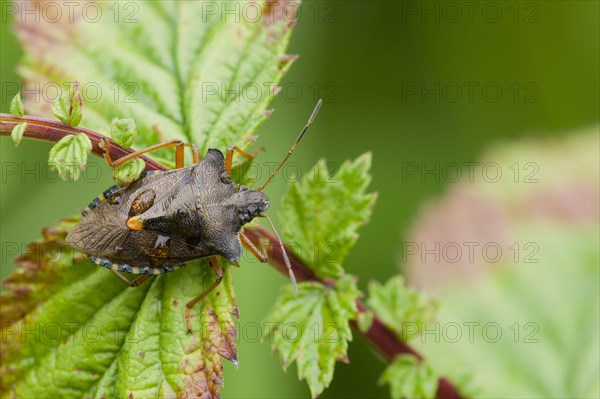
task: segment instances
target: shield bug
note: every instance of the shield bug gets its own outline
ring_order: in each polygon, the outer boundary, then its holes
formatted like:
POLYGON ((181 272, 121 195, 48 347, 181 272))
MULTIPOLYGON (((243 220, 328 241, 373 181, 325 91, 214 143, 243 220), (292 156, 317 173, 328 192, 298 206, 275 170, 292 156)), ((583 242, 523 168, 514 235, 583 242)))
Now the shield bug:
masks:
POLYGON ((220 283, 223 275, 218 256, 222 256, 231 262, 236 263, 242 255, 242 247, 246 248, 263 263, 267 261, 266 255, 250 241, 243 231, 244 226, 256 217, 264 217, 272 228, 279 242, 292 284, 296 287, 296 283, 286 251, 271 221, 265 213, 269 206, 269 199, 262 191, 279 171, 292 154, 314 120, 323 101, 319 100, 309 119, 285 157, 261 187, 255 190, 237 184, 231 180, 234 151, 251 161, 257 154, 250 154, 235 146, 228 147, 225 155, 217 149, 209 149, 202 161, 196 146, 173 140, 158 144, 128 155, 115 161, 110 160, 109 151, 110 142, 107 138, 103 142, 105 158, 111 167, 115 168, 141 155, 158 149, 175 147, 176 168, 172 170, 148 172, 126 186, 112 186, 91 202, 82 213, 82 218, 67 235, 67 242, 74 248, 88 255, 94 263, 110 269, 128 285, 136 287, 152 276, 174 271, 181 265, 193 260, 207 257, 216 275, 216 279, 208 289, 186 304, 185 316, 187 329, 191 331, 190 310, 220 283), (192 148, 193 162, 191 166, 184 167, 184 150, 186 146, 192 148), (130 281, 122 272, 142 275, 130 281))

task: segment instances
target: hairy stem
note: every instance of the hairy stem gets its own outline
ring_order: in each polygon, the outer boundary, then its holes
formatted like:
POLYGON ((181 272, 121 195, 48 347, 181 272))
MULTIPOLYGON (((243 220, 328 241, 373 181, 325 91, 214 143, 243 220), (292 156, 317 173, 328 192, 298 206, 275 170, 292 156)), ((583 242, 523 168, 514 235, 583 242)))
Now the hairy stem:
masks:
MULTIPOLYGON (((92 152, 101 157, 105 154, 99 144, 102 134, 83 128, 76 128, 51 120, 30 116, 18 117, 8 114, 0 114, 0 136, 8 136, 16 125, 23 122, 28 124, 23 137, 52 142, 56 142, 68 135, 83 133, 87 135, 92 142, 92 152)), ((375 315, 372 323, 367 331, 361 331, 355 322, 352 322, 353 329, 360 334, 374 347, 389 360, 401 354, 408 354, 422 360, 422 356, 407 344, 398 339, 394 332, 385 326, 375 315)), ((288 273, 281 250, 275 237, 268 231, 260 227, 250 229, 246 229, 245 234, 259 247, 259 240, 267 240, 271 245, 267 248, 272 248, 268 262, 287 277, 288 273)), ((332 283, 320 279, 304 264, 287 249, 295 276, 300 281, 313 281, 330 286, 332 283)), ((436 397, 442 399, 449 399, 460 398, 458 391, 448 379, 442 377, 439 382, 436 397)), ((115 160, 135 151, 130 149, 124 149, 115 143, 111 143, 110 150, 110 157, 115 160)), ((146 157, 140 156, 146 162, 146 170, 169 170, 166 167, 146 157)), ((365 312, 369 309, 362 301, 358 300, 357 305, 359 312, 365 312)))

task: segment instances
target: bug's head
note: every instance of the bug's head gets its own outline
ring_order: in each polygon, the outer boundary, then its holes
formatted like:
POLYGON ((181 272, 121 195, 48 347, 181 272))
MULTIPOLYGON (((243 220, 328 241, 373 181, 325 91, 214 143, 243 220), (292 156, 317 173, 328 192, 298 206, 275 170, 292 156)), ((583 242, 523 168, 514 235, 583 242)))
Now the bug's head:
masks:
POLYGON ((258 191, 250 190, 246 187, 242 186, 236 195, 236 201, 239 220, 243 224, 249 223, 251 221, 260 214, 268 209, 269 205, 269 198, 263 193, 258 191))

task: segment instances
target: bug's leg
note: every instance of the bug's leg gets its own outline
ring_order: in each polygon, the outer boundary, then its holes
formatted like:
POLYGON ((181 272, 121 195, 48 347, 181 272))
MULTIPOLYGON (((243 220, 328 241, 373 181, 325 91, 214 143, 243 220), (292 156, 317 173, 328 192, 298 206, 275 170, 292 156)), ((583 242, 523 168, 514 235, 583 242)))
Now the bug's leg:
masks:
POLYGON ((242 232, 239 234, 242 245, 252 253, 259 261, 263 263, 267 262, 268 259, 264 251, 264 247, 263 246, 262 250, 256 247, 252 241, 242 232))
POLYGON ((166 137, 158 125, 153 125, 153 130, 157 133, 160 142, 164 142, 168 141, 166 137))
POLYGON ((230 177, 233 164, 233 155, 234 151, 246 158, 247 160, 252 161, 264 148, 260 147, 252 154, 250 154, 240 148, 236 146, 231 146, 226 149, 225 166, 225 170, 230 177))
POLYGON ((149 278, 151 277, 151 275, 145 274, 138 277, 133 280, 130 280, 126 278, 123 274, 116 270, 112 270, 114 274, 118 277, 127 285, 131 287, 138 287, 145 281, 149 278))
POLYGON ((99 145, 100 147, 103 151, 103 157, 109 166, 112 167, 113 162, 111 157, 110 154, 110 140, 106 137, 102 137, 100 140, 99 145))
MULTIPOLYGON (((183 146, 191 148, 192 152, 192 157, 194 165, 195 164, 200 162, 200 154, 198 148, 195 144, 191 143, 187 143, 183 146)), ((166 142, 168 141, 166 137, 158 125, 154 125, 153 128, 159 137, 160 142, 166 142)))
POLYGON ((186 145, 181 140, 177 139, 170 140, 162 143, 156 144, 141 150, 136 151, 123 157, 113 161, 110 156, 110 140, 104 136, 101 140, 105 160, 111 168, 116 168, 127 162, 132 160, 146 153, 165 148, 175 147, 176 157, 176 169, 182 168, 184 165, 184 148, 186 145))
POLYGON ((202 293, 197 297, 190 301, 186 304, 185 315, 187 329, 189 334, 192 332, 190 318, 190 312, 193 307, 204 298, 215 288, 221 283, 223 275, 223 271, 220 264, 219 259, 215 256, 209 257, 209 261, 215 273, 216 277, 215 281, 202 293))
POLYGON ((138 277, 133 280, 130 281, 130 286, 133 287, 138 287, 151 277, 153 276, 151 275, 146 274, 138 277))
POLYGON ((190 147, 192 151, 192 155, 193 163, 195 164, 199 163, 201 159, 198 147, 195 144, 191 143, 187 143, 183 145, 186 147, 190 147))

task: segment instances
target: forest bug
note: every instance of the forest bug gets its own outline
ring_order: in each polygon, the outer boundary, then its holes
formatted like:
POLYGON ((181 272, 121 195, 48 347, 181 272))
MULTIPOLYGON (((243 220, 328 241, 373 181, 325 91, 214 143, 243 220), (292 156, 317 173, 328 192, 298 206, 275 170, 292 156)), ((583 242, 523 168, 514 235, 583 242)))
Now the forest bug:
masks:
POLYGON ((253 244, 243 232, 242 228, 256 217, 266 217, 278 240, 293 286, 297 290, 295 278, 283 244, 271 221, 265 213, 269 206, 269 199, 262 191, 290 157, 318 113, 323 100, 319 100, 308 121, 283 160, 260 188, 255 191, 237 184, 230 180, 234 151, 250 160, 256 157, 235 146, 228 147, 225 156, 218 149, 210 149, 201 161, 196 145, 185 144, 179 140, 167 141, 133 153, 112 162, 109 155, 109 140, 104 140, 105 158, 111 167, 115 168, 143 154, 162 148, 175 147, 176 157, 176 166, 175 170, 148 172, 126 186, 112 186, 91 202, 82 213, 82 218, 67 235, 67 242, 76 249, 88 255, 93 262, 110 269, 129 285, 135 288, 151 276, 173 271, 181 265, 192 260, 207 257, 217 277, 210 287, 186 304, 185 316, 187 329, 191 332, 190 310, 221 282, 223 274, 217 254, 235 263, 242 256, 242 245, 262 262, 268 261, 266 255, 253 244), (184 149, 187 145, 192 148, 193 165, 184 168, 184 149), (131 282, 121 272, 142 274, 131 282))

